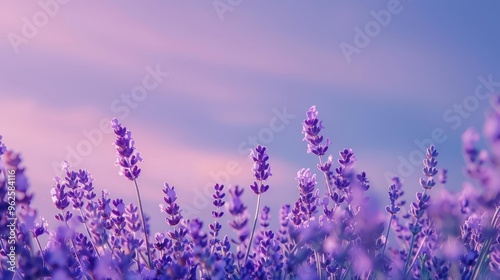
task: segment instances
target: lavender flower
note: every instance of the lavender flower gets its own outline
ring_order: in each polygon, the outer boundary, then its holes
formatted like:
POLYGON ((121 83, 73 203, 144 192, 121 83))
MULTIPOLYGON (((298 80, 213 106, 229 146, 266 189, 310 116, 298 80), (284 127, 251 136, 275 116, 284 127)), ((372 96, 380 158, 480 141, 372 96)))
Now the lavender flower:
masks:
POLYGON ((274 234, 271 230, 267 230, 263 232, 262 240, 260 241, 258 251, 259 251, 260 259, 259 263, 265 271, 266 277, 268 279, 281 279, 282 275, 283 260, 283 256, 281 252, 281 248, 277 241, 274 238, 274 234))
POLYGON ((279 228, 277 240, 278 240, 285 246, 286 246, 288 242, 289 228, 289 217, 288 219, 290 212, 290 205, 286 204, 288 205, 283 205, 280 210, 280 228, 279 228))
POLYGON ((335 169, 334 184, 339 190, 343 191, 346 195, 349 194, 349 190, 347 188, 351 185, 350 179, 351 175, 352 167, 355 161, 354 152, 350 149, 345 149, 339 152, 340 158, 337 162, 341 165, 335 169))
POLYGON ((162 212, 166 213, 167 215, 166 221, 169 225, 174 227, 178 225, 182 219, 181 211, 179 206, 176 202, 177 198, 174 186, 170 187, 167 182, 166 184, 165 182, 165 188, 163 189, 162 190, 165 196, 164 195, 164 200, 167 204, 167 207, 160 203, 160 208, 162 212))
POLYGON ((120 166, 120 175, 123 175, 132 181, 138 178, 141 170, 137 167, 137 163, 143 160, 140 156, 140 153, 137 152, 135 146, 134 148, 135 142, 131 136, 131 132, 121 125, 119 121, 115 118, 113 118, 111 127, 113 128, 117 138, 114 144, 117 150, 117 158, 116 165, 120 166))
POLYGON ((119 121, 115 118, 113 118, 111 127, 112 127, 117 137, 115 144, 117 151, 117 160, 116 164, 120 166, 120 174, 125 176, 130 180, 134 182, 141 219, 146 246, 148 262, 148 268, 151 268, 151 253, 146 221, 143 208, 137 180, 141 170, 137 167, 137 163, 142 160, 142 159, 134 146, 135 142, 131 136, 131 132, 121 125, 119 121))
MULTIPOLYGON (((417 235, 420 233, 426 221, 423 216, 429 205, 430 195, 426 194, 428 190, 432 189, 435 184, 434 177, 438 172, 436 168, 437 164, 437 159, 438 153, 432 144, 427 150, 426 157, 423 162, 424 164, 422 171, 426 178, 420 178, 420 184, 424 189, 424 193, 417 192, 416 196, 417 200, 416 202, 412 202, 410 206, 410 214, 414 217, 414 221, 409 224, 409 229, 412 234, 412 237, 404 270, 405 276, 413 266, 409 266, 412 256, 417 235)), ((416 260, 420 251, 416 250, 414 258, 416 260)))
MULTIPOLYGON (((55 207, 61 211, 64 211, 70 204, 69 198, 65 189, 67 187, 66 186, 59 177, 55 177, 54 180, 56 184, 53 187, 51 191, 52 199, 53 202, 55 207)), ((58 213, 55 217, 56 219, 62 221, 67 221, 71 218, 72 214, 68 211, 66 215, 63 218, 63 214, 58 213)))
POLYGON ((253 225, 252 229, 250 233, 250 237, 246 253, 243 264, 246 265, 252 244, 257 222, 261 199, 261 195, 269 189, 269 185, 266 185, 262 182, 268 179, 268 177, 272 175, 270 171, 270 166, 267 162, 269 158, 266 151, 267 149, 266 147, 258 145, 253 151, 252 149, 250 156, 254 162, 253 170, 254 176, 256 180, 250 187, 255 194, 257 194, 257 202, 256 211, 254 217, 253 225))
POLYGON ((445 185, 447 182, 448 178, 447 174, 448 170, 446 169, 441 169, 439 173, 439 182, 443 185, 445 185))
POLYGON ((320 133, 323 128, 322 121, 318 119, 318 111, 316 110, 316 106, 312 106, 306 113, 306 118, 303 123, 303 127, 302 134, 304 134, 304 138, 303 141, 308 141, 308 147, 307 152, 312 153, 318 156, 323 156, 328 149, 328 145, 332 142, 327 137, 325 144, 322 144, 323 140, 323 136, 320 135, 320 133))
POLYGON ((267 191, 270 185, 264 185, 261 181, 266 181, 271 175, 269 163, 267 163, 269 157, 266 152, 267 148, 263 146, 258 145, 255 149, 251 151, 250 156, 254 162, 253 168, 254 176, 257 181, 253 183, 250 187, 254 193, 259 195, 267 191))
MULTIPOLYGON (((215 192, 213 195, 213 199, 214 199, 212 203, 216 210, 211 212, 214 219, 214 221, 210 226, 210 234, 213 238, 210 242, 212 253, 217 245, 221 241, 217 238, 220 230, 221 230, 222 226, 217 220, 222 217, 224 213, 221 209, 225 203, 222 199, 225 197, 225 193, 223 193, 224 185, 215 184, 214 188, 215 192)), ((219 250, 215 250, 216 252, 219 250)))
POLYGON ((302 169, 297 172, 296 180, 298 181, 298 187, 300 196, 296 203, 291 211, 291 220, 295 225, 299 225, 304 222, 311 220, 316 212, 317 207, 319 198, 318 189, 315 193, 316 179, 316 174, 311 175, 310 169, 302 169))
POLYGON ((2 140, 2 135, 0 135, 0 156, 4 154, 7 151, 7 147, 5 145, 2 140))
POLYGON ((48 232, 47 230, 48 228, 48 222, 43 218, 42 217, 40 223, 36 223, 33 232, 33 236, 36 237, 40 236, 41 235, 48 232))
POLYGON ((303 122, 303 126, 302 133, 304 136, 303 141, 308 141, 308 147, 307 152, 312 153, 318 156, 319 162, 317 165, 318 169, 322 171, 325 179, 326 187, 331 198, 337 194, 332 191, 332 180, 333 174, 330 169, 332 164, 333 157, 330 155, 324 164, 321 157, 325 154, 328 149, 328 147, 331 143, 329 138, 326 138, 326 142, 322 144, 323 140, 323 136, 319 134, 323 128, 322 121, 318 119, 318 111, 316 110, 316 106, 312 106, 306 113, 306 118, 303 122))
POLYGON ((229 189, 229 193, 231 198, 228 204, 228 212, 233 216, 233 220, 229 222, 230 227, 237 232, 238 236, 238 240, 233 243, 239 244, 243 243, 248 237, 249 232, 248 227, 248 217, 247 206, 243 202, 241 198, 243 194, 244 190, 238 186, 233 187, 235 188, 229 189))
POLYGON ((402 185, 398 177, 396 177, 392 179, 393 183, 389 188, 389 193, 388 191, 390 202, 390 206, 386 206, 386 211, 392 215, 394 215, 398 213, 400 209, 400 207, 404 205, 405 201, 403 200, 399 201, 399 197, 400 198, 404 195, 404 191, 402 191, 402 185))
POLYGON ((258 246, 264 237, 264 233, 269 229, 271 217, 270 213, 270 209, 268 206, 264 206, 261 212, 259 219, 259 231, 258 231, 253 244, 254 248, 254 249, 258 249, 258 246))
POLYGON ((435 167, 437 166, 437 162, 436 158, 438 154, 439 153, 435 150, 434 146, 431 145, 427 150, 426 157, 423 162, 424 162, 424 166, 423 171, 424 175, 428 178, 421 178, 420 180, 420 184, 423 188, 427 190, 432 189, 432 188, 435 184, 435 182, 433 178, 438 172, 438 171, 435 167))
MULTIPOLYGON (((385 210, 391 215, 389 221, 387 228, 387 231, 384 238, 385 240, 381 255, 383 257, 388 243, 389 239, 388 239, 391 226, 395 215, 400 211, 401 207, 405 204, 405 200, 398 200, 404 195, 404 191, 402 191, 402 185, 398 177, 394 177, 392 180, 393 184, 389 188, 389 193, 388 191, 390 201, 390 205, 386 206, 385 210)), ((401 231, 402 229, 398 230, 401 231)))

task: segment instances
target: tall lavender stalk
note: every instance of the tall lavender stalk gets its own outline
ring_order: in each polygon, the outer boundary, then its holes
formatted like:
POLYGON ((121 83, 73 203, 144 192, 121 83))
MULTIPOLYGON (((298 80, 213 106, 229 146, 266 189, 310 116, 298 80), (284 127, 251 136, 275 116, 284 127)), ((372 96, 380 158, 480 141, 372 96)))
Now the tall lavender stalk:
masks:
POLYGON ((151 268, 151 253, 147 230, 146 221, 144 214, 142 203, 137 180, 141 170, 136 164, 142 160, 139 152, 136 151, 135 142, 131 136, 131 132, 121 125, 119 121, 115 118, 114 118, 111 125, 117 137, 115 143, 114 143, 117 150, 117 158, 116 165, 120 166, 120 175, 123 175, 130 180, 134 182, 142 223, 142 226, 145 238, 146 248, 147 252, 146 253, 148 260, 148 268, 151 268))
POLYGON ((324 127, 321 120, 318 119, 318 111, 316 110, 316 106, 312 106, 306 113, 306 118, 303 122, 303 126, 302 133, 304 136, 303 141, 307 141, 307 152, 317 155, 319 160, 318 169, 323 172, 328 192, 331 197, 333 196, 332 188, 330 182, 330 169, 332 162, 330 157, 324 164, 321 157, 325 154, 328 149, 328 147, 331 143, 330 139, 326 138, 324 145, 323 143, 323 136, 319 134, 324 127))
POLYGON ((381 255, 382 259, 384 256, 385 250, 389 241, 388 237, 390 232, 391 225, 395 215, 400 211, 400 207, 405 204, 405 200, 398 200, 404 195, 404 191, 402 191, 402 185, 398 177, 394 177, 392 180, 393 184, 389 187, 389 191, 388 193, 390 201, 390 205, 387 205, 385 209, 390 215, 390 217, 385 238, 385 240, 381 255))
MULTIPOLYGON (((413 266, 409 266, 413 251, 417 234, 421 232, 423 221, 423 216, 429 204, 430 197, 427 193, 427 191, 432 189, 436 183, 434 179, 438 172, 436 168, 438 162, 436 160, 438 153, 432 144, 427 150, 426 157, 423 161, 424 167, 422 170, 425 177, 420 179, 420 184, 424 191, 423 193, 417 192, 417 202, 413 202, 410 206, 410 213, 414 218, 414 222, 409 224, 409 228, 412 234, 412 236, 404 269, 404 275, 408 274, 412 267, 413 266)), ((416 261, 419 251, 418 249, 414 257, 416 261)))
POLYGON ((268 161, 269 157, 266 152, 267 148, 263 146, 258 145, 253 151, 252 149, 250 156, 254 162, 253 170, 256 181, 250 187, 255 194, 257 194, 257 204, 253 224, 247 249, 244 259, 243 265, 246 265, 247 260, 252 246, 253 238, 258 218, 258 216, 261 200, 261 195, 269 189, 269 185, 264 185, 263 181, 267 180, 270 175, 271 177, 270 167, 268 161))

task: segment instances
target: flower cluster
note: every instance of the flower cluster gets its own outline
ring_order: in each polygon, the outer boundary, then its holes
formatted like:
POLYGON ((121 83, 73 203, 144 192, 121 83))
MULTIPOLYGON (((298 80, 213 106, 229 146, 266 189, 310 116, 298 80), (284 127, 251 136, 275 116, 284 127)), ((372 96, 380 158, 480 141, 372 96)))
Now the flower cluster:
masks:
POLYGON ((318 204, 319 198, 319 190, 315 191, 316 181, 316 175, 311 175, 310 170, 308 169, 302 169, 298 171, 296 180, 297 180, 299 184, 297 187, 299 191, 299 198, 296 202, 293 209, 291 211, 292 215, 291 215, 290 219, 295 225, 299 225, 303 222, 307 222, 313 217, 316 212, 318 204))
POLYGON ((405 193, 410 193, 399 177, 393 178, 388 190, 388 201, 384 212, 371 197, 369 175, 358 169, 353 150, 347 148, 340 150, 337 162, 331 154, 323 161, 331 142, 321 135, 323 126, 315 106, 308 110, 303 125, 304 140, 308 143, 308 152, 319 157, 317 167, 324 180, 318 180, 311 168, 302 168, 297 173, 297 198, 294 204, 282 206, 277 217, 279 228, 273 229, 273 209, 267 206, 260 208, 261 199, 270 188, 270 165, 267 147, 257 146, 251 151, 253 183, 248 186, 257 201, 252 223, 244 197, 245 187, 213 185, 211 220, 208 224, 198 218, 188 219, 183 213, 177 195, 178 188, 165 183, 160 211, 165 214, 165 230, 152 235, 148 218, 143 211, 138 180, 140 170, 137 165, 141 158, 129 131, 114 118, 112 124, 116 137, 117 162, 121 173, 135 185, 137 204, 113 196, 106 190, 96 191, 97 186, 88 170, 73 170, 65 161, 62 165, 64 176, 56 177, 50 194, 56 211, 56 225, 50 225, 31 205, 33 198, 20 155, 7 149, 0 139, 0 279, 339 279, 500 279, 500 97, 493 102, 496 111, 488 114, 483 131, 491 150, 478 148, 480 133, 470 128, 462 136, 466 173, 471 179, 458 194, 453 194, 444 189, 449 176, 459 173, 438 168, 438 151, 433 145, 429 147, 423 160, 422 177, 419 181, 421 189, 415 193, 415 199, 407 207, 405 193), (11 220, 8 211, 12 194, 16 197, 16 222, 11 220), (16 190, 9 189, 7 169, 15 172, 16 190))

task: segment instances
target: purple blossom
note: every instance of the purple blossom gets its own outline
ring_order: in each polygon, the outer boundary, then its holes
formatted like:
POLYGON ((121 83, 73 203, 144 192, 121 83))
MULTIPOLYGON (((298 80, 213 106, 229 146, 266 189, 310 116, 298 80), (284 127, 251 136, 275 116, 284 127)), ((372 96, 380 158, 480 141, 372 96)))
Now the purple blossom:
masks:
POLYGON ((280 227, 278 233, 277 240, 278 240, 285 246, 286 246, 288 242, 289 228, 289 217, 288 219, 290 212, 290 205, 283 205, 280 210, 280 227))
POLYGON ((427 150, 426 157, 423 162, 424 162, 423 174, 428 178, 421 178, 420 181, 420 185, 425 189, 432 189, 432 188, 435 184, 435 182, 433 178, 438 172, 438 171, 435 167, 437 166, 437 162, 436 158, 438 154, 439 153, 435 150, 434 146, 430 146, 427 150))
POLYGON ((439 182, 444 185, 445 184, 447 183, 448 177, 447 172, 449 171, 446 169, 441 169, 439 173, 439 182))
POLYGON ((257 181, 253 183, 250 187, 255 194, 261 194, 265 192, 269 189, 269 185, 264 184, 261 182, 265 181, 272 175, 270 171, 270 166, 268 162, 269 158, 266 151, 267 149, 266 147, 258 145, 255 149, 251 151, 250 156, 254 162, 253 168, 254 176, 257 181))
POLYGON ((238 235, 238 239, 235 243, 239 244, 247 239, 249 234, 248 223, 248 215, 247 208, 241 199, 244 189, 235 186, 233 189, 229 189, 229 193, 231 199, 228 204, 228 212, 233 216, 233 220, 229 224, 232 229, 236 231, 238 235))
POLYGON ((178 225, 182 219, 181 211, 179 206, 176 202, 177 198, 174 186, 170 187, 167 182, 166 184, 165 182, 165 188, 161 190, 165 193, 164 200, 167 205, 160 204, 160 207, 161 211, 167 214, 167 216, 166 220, 169 225, 174 227, 178 225))
POLYGON ((70 204, 69 198, 67 193, 65 189, 66 185, 62 181, 60 178, 56 177, 54 178, 55 184, 51 191, 52 200, 54 204, 55 207, 60 210, 65 210, 70 204))
POLYGON ((316 180, 316 174, 311 175, 310 169, 302 169, 297 172, 296 180, 298 181, 298 188, 300 196, 296 202, 293 209, 291 211, 291 220, 295 225, 299 225, 312 219, 317 210, 318 203, 319 197, 319 192, 317 189, 315 192, 316 180))
POLYGON ((404 195, 404 191, 402 189, 402 185, 398 177, 396 177, 392 179, 393 183, 389 188, 389 193, 388 191, 390 201, 390 205, 386 206, 386 211, 392 215, 394 215, 398 213, 400 209, 400 207, 404 205, 406 201, 402 200, 398 200, 404 195))
POLYGON ((323 156, 328 149, 328 147, 331 143, 329 138, 326 138, 325 144, 322 144, 323 140, 323 136, 320 135, 320 133, 323 128, 322 121, 318 119, 318 111, 316 110, 316 106, 312 106, 306 113, 306 118, 303 122, 303 126, 302 133, 304 136, 303 141, 306 141, 308 143, 308 147, 307 152, 312 153, 318 156, 323 156))
POLYGON ((47 231, 48 227, 48 222, 43 218, 42 217, 40 223, 36 223, 33 232, 34 237, 37 237, 43 234, 49 232, 47 231))
POLYGON ((370 187, 368 178, 366 176, 366 172, 361 172, 361 173, 356 175, 356 179, 357 179, 363 191, 367 191, 369 188, 370 187))
POLYGON ((225 194, 223 191, 224 185, 215 184, 214 188, 215 192, 213 195, 213 199, 214 199, 212 203, 216 210, 211 212, 214 219, 213 223, 209 225, 210 231, 210 235, 212 236, 212 240, 210 240, 210 244, 212 247, 211 251, 215 251, 220 251, 216 248, 220 241, 218 238, 218 234, 222 227, 218 220, 222 217, 224 213, 221 209, 225 204, 225 201, 223 201, 225 194))
POLYGON ((115 144, 114 142, 117 152, 117 158, 116 165, 120 166, 120 175, 123 175, 132 181, 138 178, 141 171, 137 166, 137 163, 143 160, 140 156, 140 153, 136 152, 135 143, 131 136, 131 132, 121 125, 119 121, 115 118, 113 118, 111 127, 115 130, 114 131, 117 137, 115 144))
POLYGON ((4 154, 7 151, 7 147, 5 145, 2 140, 2 135, 0 135, 0 156, 4 154))

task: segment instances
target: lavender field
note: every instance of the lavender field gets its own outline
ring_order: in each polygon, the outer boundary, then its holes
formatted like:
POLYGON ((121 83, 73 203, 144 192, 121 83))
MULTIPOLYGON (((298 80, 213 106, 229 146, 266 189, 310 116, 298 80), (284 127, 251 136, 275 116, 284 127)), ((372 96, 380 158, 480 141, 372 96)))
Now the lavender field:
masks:
POLYGON ((253 162, 252 172, 255 180, 248 188, 236 186, 228 189, 222 184, 213 185, 212 220, 204 221, 195 217, 185 218, 178 203, 175 187, 166 182, 162 191, 165 204, 160 204, 166 230, 153 233, 144 212, 140 192, 141 157, 130 131, 116 119, 111 122, 116 138, 117 164, 121 175, 135 187, 137 204, 129 203, 105 190, 100 192, 95 191, 92 175, 86 170, 73 170, 67 161, 63 162, 64 178, 56 177, 51 193, 53 205, 59 212, 55 217, 59 222, 52 229, 30 204, 33 196, 19 155, 7 149, 4 143, 0 141, 0 153, 3 157, 1 200, 2 279, 38 279, 48 277, 55 279, 369 279, 493 279, 500 276, 500 96, 493 98, 495 111, 488 114, 483 130, 491 151, 477 147, 480 136, 475 128, 469 128, 462 136, 466 172, 479 188, 467 186, 455 195, 445 190, 448 170, 437 166, 439 153, 432 144, 427 150, 419 183, 421 188, 408 203, 402 198, 406 188, 397 176, 388 189, 388 203, 383 210, 370 203, 370 181, 366 173, 356 169, 356 159, 352 149, 341 150, 336 159, 329 152, 330 138, 324 137, 323 123, 314 105, 307 111, 302 130, 309 154, 318 158, 317 169, 303 168, 297 172, 297 198, 294 203, 283 205, 278 213, 272 213, 268 206, 261 206, 261 199, 271 187, 268 183, 271 174, 271 161, 267 147, 258 145, 249 155, 253 162), (255 215, 250 215, 247 204, 254 202, 241 199, 245 191, 254 193, 257 205, 255 215), (270 229, 271 215, 279 217, 279 230, 270 229), (220 234, 223 225, 235 231, 230 235, 220 234), (40 240, 42 235, 49 235, 48 243, 42 246, 40 240))
POLYGON ((257 1, 235 0, 186 1, 95 1, 39 0, 35 1, 6 1, 0 5, 0 256, 0 279, 455 279, 500 279, 500 196, 500 28, 498 24, 499 3, 495 1, 417 1, 413 0, 345 1, 257 1))

